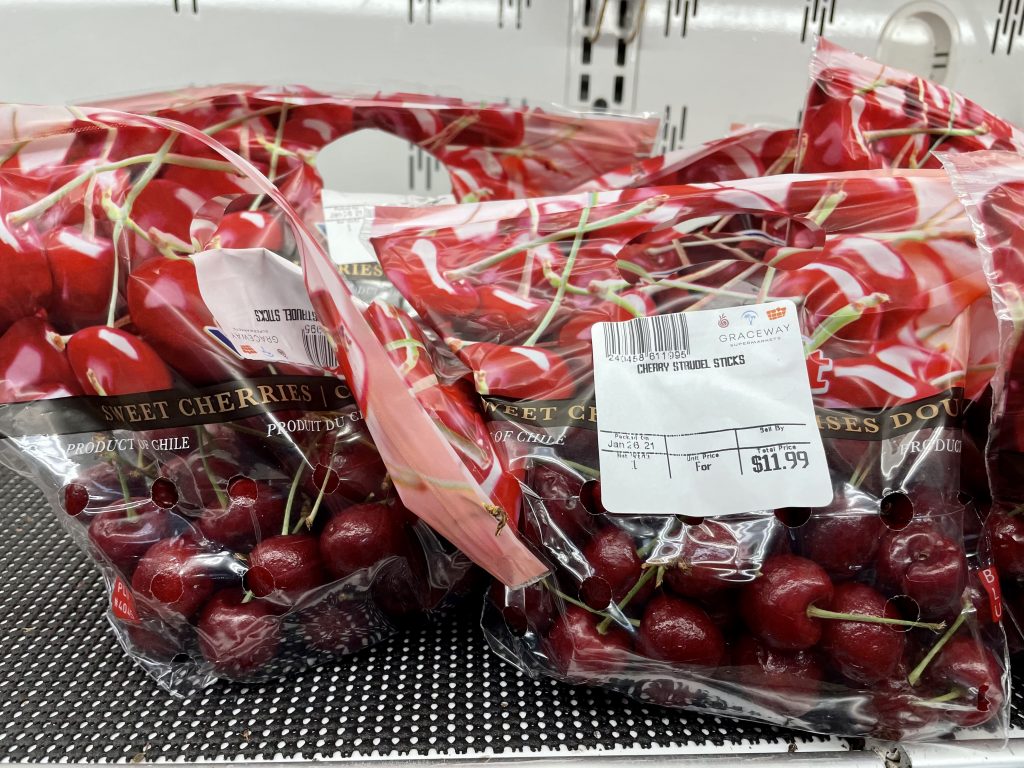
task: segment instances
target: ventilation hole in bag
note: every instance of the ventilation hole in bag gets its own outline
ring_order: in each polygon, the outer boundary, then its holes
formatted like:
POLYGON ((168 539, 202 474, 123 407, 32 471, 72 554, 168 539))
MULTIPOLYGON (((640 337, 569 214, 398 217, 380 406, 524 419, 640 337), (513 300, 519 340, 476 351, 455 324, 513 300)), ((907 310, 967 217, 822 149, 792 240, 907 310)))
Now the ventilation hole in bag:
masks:
MULTIPOLYGON (((901 594, 889 598, 886 603, 886 612, 890 605, 895 609, 900 618, 911 621, 920 621, 921 615, 919 604, 910 596, 901 594)), ((906 632, 910 630, 910 627, 889 626, 891 630, 906 632)))
POLYGON ((788 528, 798 528, 806 524, 810 518, 812 513, 811 508, 793 507, 775 509, 775 516, 782 524, 788 528))
POLYGON ((385 131, 370 128, 349 133, 328 144, 318 153, 316 161, 317 168, 324 180, 325 189, 357 193, 384 193, 399 194, 420 193, 432 196, 450 193, 452 188, 450 177, 446 168, 433 155, 406 140, 385 131), (381 164, 380 157, 394 158, 392 162, 381 164))
POLYGON ((62 488, 61 499, 63 510, 69 515, 73 517, 78 515, 85 509, 88 504, 90 499, 88 491, 86 487, 79 483, 69 483, 62 488))
POLYGON ((313 472, 313 482, 318 491, 322 489, 324 494, 327 495, 337 492, 341 484, 341 479, 336 471, 322 464, 317 464, 313 472))
POLYGON ((698 526, 704 524, 705 519, 701 517, 685 515, 676 515, 678 520, 687 526, 698 526))
POLYGON ((901 491, 885 494, 881 501, 879 514, 884 524, 891 530, 898 531, 908 526, 912 520, 914 512, 913 503, 909 496, 901 491))
POLYGON ((172 481, 165 477, 159 477, 153 483, 151 490, 151 498, 154 504, 164 509, 169 509, 175 506, 178 502, 179 496, 176 487, 172 481))
POLYGON ((243 500, 254 502, 257 500, 258 492, 258 487, 256 481, 245 476, 239 475, 229 479, 227 488, 229 498, 234 501, 243 500))

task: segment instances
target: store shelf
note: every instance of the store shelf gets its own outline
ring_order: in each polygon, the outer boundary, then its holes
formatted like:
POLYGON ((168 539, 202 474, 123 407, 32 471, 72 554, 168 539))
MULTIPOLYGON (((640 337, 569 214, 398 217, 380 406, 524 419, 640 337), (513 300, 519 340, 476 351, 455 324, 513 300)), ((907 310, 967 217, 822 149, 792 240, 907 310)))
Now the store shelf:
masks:
MULTIPOLYGON (((813 735, 771 726, 648 706, 605 691, 527 678, 488 652, 471 610, 439 622, 419 633, 411 632, 328 666, 302 671, 289 680, 269 685, 219 684, 192 698, 176 699, 163 692, 121 652, 103 618, 105 599, 101 578, 60 527, 40 495, 28 482, 0 469, 0 497, 5 501, 0 527, 0 760, 14 762, 78 762, 375 760, 405 756, 545 761, 552 756, 583 756, 613 763, 671 759, 676 765, 772 765, 858 768, 909 765, 884 761, 885 746, 813 735)), ((1015 691, 1015 739, 1007 750, 912 748, 913 766, 1024 765, 1024 678, 1015 691)))

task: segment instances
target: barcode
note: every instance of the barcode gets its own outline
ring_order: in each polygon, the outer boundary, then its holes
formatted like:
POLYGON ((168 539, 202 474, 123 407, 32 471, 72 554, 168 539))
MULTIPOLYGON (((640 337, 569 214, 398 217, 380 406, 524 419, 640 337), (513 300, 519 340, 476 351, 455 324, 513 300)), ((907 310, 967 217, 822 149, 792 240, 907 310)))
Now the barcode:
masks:
POLYGON ((319 327, 311 326, 303 331, 302 338, 305 351, 310 361, 314 366, 325 369, 335 369, 338 364, 333 346, 328 338, 319 327))
POLYGON ((689 336, 686 316, 682 314, 668 314, 638 318, 625 322, 603 324, 605 351, 606 356, 619 355, 636 355, 654 352, 676 351, 689 354, 689 336))

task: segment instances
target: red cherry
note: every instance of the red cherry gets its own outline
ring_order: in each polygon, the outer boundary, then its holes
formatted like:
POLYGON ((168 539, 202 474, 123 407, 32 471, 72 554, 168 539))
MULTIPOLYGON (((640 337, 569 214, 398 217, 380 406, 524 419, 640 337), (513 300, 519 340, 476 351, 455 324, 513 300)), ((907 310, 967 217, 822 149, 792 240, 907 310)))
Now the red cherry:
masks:
POLYGON ((280 533, 285 511, 286 497, 284 492, 274 486, 238 476, 227 485, 228 503, 226 507, 218 505, 206 508, 200 515, 198 523, 200 529, 207 538, 220 543, 236 552, 247 552, 260 540, 280 533))
POLYGON ((0 333, 6 331, 11 324, 20 319, 34 314, 40 309, 49 305, 53 288, 53 281, 44 251, 39 248, 26 247, 16 248, 0 236, 0 333))
POLYGON ((360 570, 371 568, 384 559, 397 556, 404 557, 409 553, 411 547, 406 527, 395 505, 382 503, 355 505, 335 513, 330 518, 320 536, 319 543, 321 556, 331 576, 337 579, 344 578, 360 570))
POLYGON ((148 499, 133 499, 118 505, 122 508, 110 509, 100 513, 91 521, 89 528, 89 539, 99 552, 127 577, 131 576, 139 561, 154 544, 171 534, 171 515, 167 510, 159 508, 148 499))
POLYGON ((218 591, 204 607, 199 617, 197 628, 200 649, 204 657, 218 673, 234 677, 245 677, 265 666, 277 655, 281 641, 279 620, 270 606, 259 600, 244 601, 242 589, 232 588, 218 591))
POLYGON ((257 597, 267 598, 273 602, 284 604, 294 603, 304 595, 325 583, 326 577, 317 539, 305 534, 274 536, 263 540, 253 548, 249 556, 249 569, 245 577, 246 585, 257 597))
POLYGON ((106 238, 85 236, 79 228, 64 227, 50 231, 43 242, 53 281, 53 307, 47 316, 54 324, 68 331, 103 323, 106 318, 112 294, 115 259, 113 244, 106 238))
POLYGON ((164 539, 153 545, 139 561, 132 578, 132 588, 137 596, 151 605, 158 614, 169 619, 190 619, 214 592, 214 575, 219 570, 221 555, 201 543, 193 534, 187 533, 176 537, 164 539))
POLYGON ((278 253, 282 251, 284 243, 284 230, 277 216, 261 211, 235 211, 224 215, 218 224, 210 240, 204 247, 209 248, 240 249, 251 248, 263 248, 278 253))
POLYGON ((207 332, 206 328, 216 325, 200 294, 194 266, 189 259, 166 259, 160 258, 134 270, 128 280, 127 295, 129 312, 142 337, 165 359, 173 362, 174 368, 193 384, 211 384, 255 374, 263 365, 243 360, 207 332))
POLYGON ((720 632, 705 611, 694 604, 662 593, 651 600, 644 613, 638 633, 637 650, 650 658, 663 660, 676 664, 701 666, 714 668, 721 662, 725 652, 724 640, 720 632))
POLYGON ((747 686, 771 693, 770 706, 782 708, 789 715, 799 717, 813 707, 820 695, 821 683, 824 677, 824 669, 816 653, 811 650, 788 652, 773 649, 751 636, 745 634, 739 636, 732 645, 731 666, 735 667, 737 680, 747 686))
POLYGON ((63 339, 44 321, 35 317, 28 317, 14 322, 0 338, 0 402, 15 402, 81 395, 82 390, 67 359, 63 339))
POLYGON ((901 661, 894 676, 885 679, 873 686, 869 710, 875 721, 872 731, 873 736, 888 740, 898 741, 911 738, 922 733, 943 714, 943 709, 927 705, 921 698, 926 695, 911 686, 908 680, 906 667, 901 661))
POLYGON ((67 341, 67 357, 80 384, 87 394, 109 396, 158 391, 171 388, 173 381, 171 374, 157 352, 139 338, 119 329, 102 326, 95 326, 78 331, 67 341))
POLYGON ((1005 698, 1003 687, 1003 668, 995 654, 971 636, 959 635, 948 642, 929 666, 928 678, 937 688, 954 689, 960 691, 960 697, 942 710, 943 717, 965 727, 975 727, 999 715, 1005 698))
POLYGON ((984 528, 988 538, 994 562, 1001 575, 1011 578, 1024 578, 1024 515, 1004 510, 992 510, 985 523, 984 528))
POLYGON ((585 540, 596 523, 585 507, 580 498, 583 481, 568 471, 546 462, 536 462, 529 471, 526 484, 533 494, 527 494, 525 507, 520 520, 520 526, 526 539, 543 549, 550 536, 563 537, 579 545, 585 540))
POLYGON ((966 584, 967 572, 966 556, 960 545, 933 523, 923 520, 912 523, 902 530, 890 532, 882 542, 877 561, 878 576, 881 583, 908 596, 917 602, 923 617, 941 617, 956 611, 966 584))
POLYGON ((455 350, 463 361, 473 370, 476 388, 479 394, 532 399, 566 399, 572 396, 576 391, 575 377, 564 359, 555 353, 540 347, 505 346, 484 342, 454 344, 455 350))
POLYGON ((878 513, 877 502, 859 491, 843 491, 829 506, 814 510, 809 520, 795 532, 800 554, 818 563, 833 579, 845 579, 854 577, 872 563, 880 541, 886 529, 878 513))
MULTIPOLYGON (((190 514, 200 513, 205 509, 216 509, 222 506, 222 500, 228 497, 227 489, 230 479, 243 474, 236 458, 216 451, 209 446, 203 448, 194 450, 186 456, 173 455, 162 465, 162 474, 173 486, 178 496, 178 503, 190 514)), ((190 437, 195 437, 193 431, 190 437)))
POLYGON ((592 682, 596 676, 613 675, 624 666, 631 645, 629 633, 615 626, 602 636, 597 629, 597 617, 583 609, 573 605, 567 605, 564 612, 547 636, 546 647, 551 663, 556 670, 565 675, 583 679, 592 682))
MULTIPOLYGON (((599 531, 583 549, 583 555, 593 570, 593 576, 604 581, 610 589, 612 598, 617 602, 621 601, 641 577, 643 572, 641 559, 637 554, 634 542, 630 535, 617 526, 611 525, 599 531)), ((644 594, 637 594, 630 603, 637 606, 644 601, 653 588, 653 582, 649 580, 644 594)))
POLYGON ((84 466, 79 466, 74 477, 62 490, 62 501, 65 512, 74 517, 84 511, 93 512, 102 512, 125 507, 125 487, 130 497, 143 498, 147 493, 148 479, 139 469, 117 459, 84 466))
MULTIPOLYGON (((686 597, 712 600, 715 595, 739 582, 743 573, 748 570, 742 561, 746 559, 741 550, 740 542, 729 527, 716 521, 704 520, 698 525, 685 526, 680 550, 665 572, 664 581, 673 592, 686 597)), ((756 569, 753 564, 749 564, 750 574, 756 569)))
POLYGON ((419 547, 409 546, 405 556, 393 559, 376 572, 371 587, 371 594, 374 605, 387 616, 390 622, 399 627, 421 623, 420 614, 433 608, 444 598, 440 589, 431 589, 432 578, 422 551, 419 547))
MULTIPOLYGON (((824 622, 822 646, 830 661, 847 679, 860 684, 871 685, 894 676, 901 661, 906 641, 905 633, 894 627, 866 622, 836 620, 824 622)), ((883 616, 894 619, 902 618, 896 609, 883 595, 861 583, 843 583, 835 586, 832 599, 822 607, 837 612, 867 616, 883 616)))
POLYGON ((314 499, 319 495, 321 487, 325 489, 325 502, 330 510, 338 510, 352 502, 358 503, 385 498, 389 483, 386 468, 376 448, 366 434, 360 431, 327 433, 318 437, 311 454, 311 461, 315 461, 313 472, 303 474, 303 489, 314 499))
POLYGON ((353 127, 353 107, 348 105, 334 104, 310 104, 292 108, 283 130, 283 140, 287 145, 295 144, 311 149, 319 149, 352 131, 353 127))
POLYGON ((143 237, 132 230, 132 265, 137 266, 149 259, 162 257, 158 247, 169 246, 184 251, 191 250, 190 235, 190 225, 194 213, 205 200, 184 186, 165 179, 154 179, 145 186, 132 205, 130 217, 138 227, 149 239, 143 237))
POLYGON ((807 614, 811 605, 827 603, 832 597, 833 587, 826 572, 813 561, 790 555, 777 555, 766 560, 762 568, 761 576, 744 587, 741 594, 741 611, 748 626, 757 638, 774 649, 797 651, 812 647, 820 641, 822 630, 821 621, 807 614))

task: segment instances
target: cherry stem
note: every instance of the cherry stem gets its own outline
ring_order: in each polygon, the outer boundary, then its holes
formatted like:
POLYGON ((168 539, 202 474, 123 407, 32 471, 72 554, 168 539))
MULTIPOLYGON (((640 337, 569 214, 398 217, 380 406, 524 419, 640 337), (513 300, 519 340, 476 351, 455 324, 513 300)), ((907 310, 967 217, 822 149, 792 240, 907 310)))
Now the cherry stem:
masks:
MULTIPOLYGON (((617 605, 618 609, 621 611, 625 609, 631 601, 656 573, 656 569, 649 568, 644 570, 642 574, 633 586, 617 605)), ((616 618, 609 614, 597 627, 597 631, 602 635, 607 632, 611 624, 616 618)))
POLYGON ((890 618, 881 616, 856 614, 837 612, 819 608, 811 604, 806 610, 807 616, 821 619, 849 621, 855 622, 928 629, 934 632, 940 632, 946 627, 945 622, 931 623, 890 618))
MULTIPOLYGON (((532 249, 526 252, 523 268, 517 293, 524 299, 529 297, 531 287, 535 256, 532 249)), ((540 216, 539 211, 534 200, 528 198, 527 205, 530 215, 530 235, 534 239, 539 238, 539 224, 540 216)))
POLYGON ((808 218, 816 225, 821 226, 846 198, 848 193, 840 191, 826 195, 819 199, 810 212, 808 218))
MULTIPOLYGON (((456 280, 497 265, 511 257, 525 251, 570 237, 575 237, 580 233, 584 234, 625 222, 651 211, 667 199, 667 195, 657 195, 627 210, 613 216, 588 223, 585 227, 575 227, 557 231, 548 235, 511 247, 491 256, 463 267, 447 271, 444 276, 450 280, 456 280)), ((596 197, 597 193, 592 193, 592 200, 596 197)), ((594 203, 587 205, 588 210, 594 203)))
POLYGON ((819 323, 811 337, 804 345, 805 356, 809 355, 822 346, 843 328, 857 320, 869 309, 874 308, 890 300, 889 295, 879 292, 874 292, 839 309, 834 312, 819 323))
POLYGON ((589 203, 582 209, 575 236, 560 279, 561 281, 551 302, 544 316, 537 327, 522 345, 528 347, 534 345, 548 327, 558 311, 564 298, 568 279, 571 274, 582 243, 586 225, 591 210, 597 201, 597 193, 591 193, 589 203))
POLYGON ((220 488, 218 482, 216 481, 208 463, 205 448, 204 431, 202 427, 196 427, 195 429, 197 436, 200 458, 204 471, 217 498, 222 508, 227 509, 229 505, 229 500, 220 488))
MULTIPOLYGON (((726 281, 719 289, 728 289, 737 284, 745 280, 762 268, 762 264, 758 263, 746 269, 741 273, 726 281)), ((697 311, 715 299, 715 295, 706 295, 684 310, 685 311, 697 311)))
POLYGON ((243 605, 248 603, 252 601, 254 597, 254 594, 252 590, 246 590, 246 591, 241 602, 243 605))
POLYGON ((936 656, 960 628, 964 622, 971 606, 965 605, 957 618, 941 638, 937 641, 918 665, 912 670, 908 676, 908 681, 911 686, 915 686, 927 667, 936 656))
MULTIPOLYGON (((552 585, 545 578, 541 583, 560 598, 567 602, 583 609, 594 615, 599 616, 606 620, 614 618, 605 611, 596 610, 582 602, 562 592, 552 585)), ((637 628, 640 624, 640 620, 630 619, 630 623, 637 628)))
POLYGON ((766 302, 768 298, 768 294, 776 273, 776 269, 774 267, 768 266, 760 288, 757 295, 757 302, 762 303, 766 302))
MULTIPOLYGON (((324 478, 322 482, 316 499, 312 508, 308 514, 304 519, 304 521, 300 520, 298 525, 300 526, 304 523, 307 529, 311 528, 324 498, 326 487, 330 479, 331 470, 325 470, 324 478)), ((297 532, 298 528, 292 532, 297 532)))
POLYGON ((113 466, 118 478, 122 493, 126 506, 126 518, 131 519, 135 518, 136 514, 132 508, 130 501, 130 493, 127 482, 122 470, 117 461, 113 461, 113 466))
POLYGON ((952 137, 967 137, 984 135, 990 132, 988 126, 983 124, 976 128, 961 128, 963 129, 940 127, 916 127, 898 128, 869 131, 863 133, 865 140, 871 142, 883 139, 902 136, 925 135, 952 137))
MULTIPOLYGON (((6 218, 11 225, 20 225, 41 215, 63 199, 66 195, 95 175, 128 167, 152 162, 157 153, 149 153, 93 167, 67 182, 56 190, 30 205, 13 212, 6 218)), ((237 174, 237 170, 230 163, 179 155, 169 154, 164 158, 162 163, 197 169, 218 171, 237 174)))
POLYGON ((94 371, 91 368, 86 370, 86 377, 90 384, 99 396, 106 397, 107 393, 100 383, 98 378, 94 371))
POLYGON ((286 535, 289 533, 291 516, 293 505, 300 479, 306 467, 305 463, 300 463, 299 467, 292 480, 287 499, 283 522, 281 531, 281 535, 286 535))
MULTIPOLYGON (((283 104, 279 116, 273 144, 266 147, 270 154, 270 160, 267 174, 267 178, 271 183, 275 183, 277 173, 278 159, 282 151, 283 134, 288 110, 288 104, 283 104)), ((250 211, 256 211, 262 203, 265 195, 262 193, 255 197, 249 208, 250 211)))
POLYGON ((939 705, 961 698, 964 692, 958 688, 954 688, 945 694, 916 702, 917 705, 931 707, 939 705))

